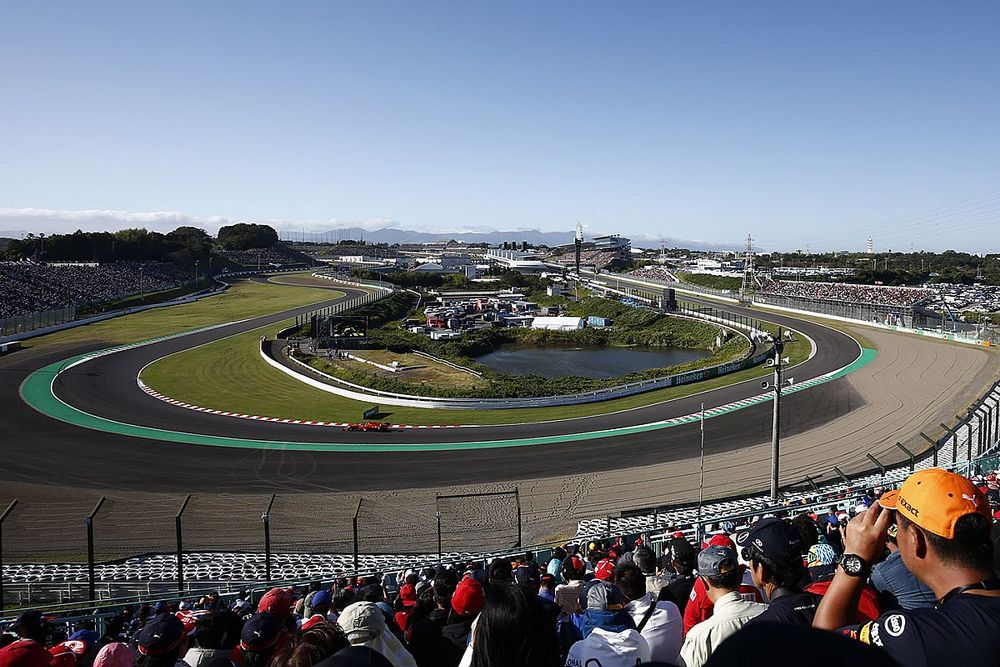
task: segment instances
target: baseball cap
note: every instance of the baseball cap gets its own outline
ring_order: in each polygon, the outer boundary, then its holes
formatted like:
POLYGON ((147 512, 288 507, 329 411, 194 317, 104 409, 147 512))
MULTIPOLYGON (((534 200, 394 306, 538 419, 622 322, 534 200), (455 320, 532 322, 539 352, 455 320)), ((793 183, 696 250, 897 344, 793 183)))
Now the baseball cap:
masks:
POLYGON ((382 635, 387 630, 386 618, 377 604, 369 602, 356 602, 347 606, 343 611, 338 620, 348 639, 353 644, 363 644, 382 635))
POLYGON ((277 588, 273 588, 262 597, 258 605, 258 612, 268 612, 277 616, 285 616, 290 612, 292 604, 292 593, 287 589, 277 588))
POLYGON ((563 560, 562 566, 564 571, 581 574, 585 571, 585 565, 583 561, 579 556, 573 555, 563 560))
POLYGON ((314 593, 310 601, 310 607, 325 606, 331 606, 333 598, 331 591, 328 589, 323 589, 314 593))
POLYGON ((789 523, 775 517, 761 519, 747 530, 737 533, 735 543, 746 550, 744 557, 747 561, 755 553, 763 556, 776 564, 788 564, 802 561, 802 544, 801 537, 796 528, 789 523))
POLYGON ((595 579, 581 587, 579 598, 580 607, 585 610, 606 611, 616 611, 624 608, 625 602, 624 595, 618 586, 612 583, 595 579))
POLYGON ((462 579, 457 586, 452 597, 452 607, 457 614, 464 616, 476 616, 482 609, 485 598, 483 586, 477 580, 467 576, 462 579))
POLYGON ((137 641, 139 653, 143 655, 156 656, 165 654, 178 647, 185 635, 184 624, 172 614, 160 614, 151 618, 140 631, 137 637, 137 641))
POLYGON ((918 526, 947 539, 953 539, 955 524, 962 517, 969 514, 980 514, 987 518, 991 517, 989 503, 979 489, 968 479, 955 473, 937 468, 929 468, 910 475, 897 492, 891 491, 880 497, 879 504, 884 508, 893 510, 918 526))
POLYGON ((692 545, 681 536, 680 538, 673 538, 669 543, 671 558, 686 567, 695 567, 696 561, 697 553, 692 545))
POLYGON ((702 576, 716 576, 732 572, 738 568, 738 561, 734 549, 723 546, 709 546, 701 551, 698 555, 698 574, 702 576))
POLYGON ((714 535, 702 545, 702 550, 711 546, 719 546, 731 549, 735 552, 736 548, 735 544, 729 536, 725 534, 720 533, 714 535))
POLYGON ((609 558, 599 560, 595 567, 595 577, 600 580, 605 581, 612 581, 614 578, 614 573, 615 565, 614 561, 609 558))
POLYGON ((0 667, 49 667, 51 655, 42 645, 32 639, 20 639, 0 649, 0 667))
POLYGON ((300 631, 305 632, 322 623, 326 622, 326 617, 321 614, 314 614, 307 619, 303 621, 300 631))
POLYGON ((411 607, 415 605, 417 601, 416 588, 413 584, 405 584, 400 588, 399 597, 404 607, 411 607))
POLYGON ((240 646, 242 650, 258 653, 263 653, 271 651, 276 647, 284 629, 284 622, 282 618, 268 612, 262 612, 254 615, 247 621, 242 630, 240 646))
POLYGON ((66 646, 65 642, 56 645, 49 649, 50 658, 49 667, 74 667, 77 660, 77 655, 70 647, 66 646))

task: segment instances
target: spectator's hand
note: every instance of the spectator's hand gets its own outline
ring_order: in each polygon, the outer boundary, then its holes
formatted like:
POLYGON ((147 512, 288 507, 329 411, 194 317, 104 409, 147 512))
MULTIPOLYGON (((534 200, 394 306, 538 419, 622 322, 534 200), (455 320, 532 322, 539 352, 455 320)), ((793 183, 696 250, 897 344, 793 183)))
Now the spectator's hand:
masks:
POLYGON ((891 524, 893 519, 893 512, 885 510, 875 503, 871 508, 852 519, 847 526, 844 538, 844 545, 845 553, 854 553, 871 565, 884 551, 888 528, 891 524))

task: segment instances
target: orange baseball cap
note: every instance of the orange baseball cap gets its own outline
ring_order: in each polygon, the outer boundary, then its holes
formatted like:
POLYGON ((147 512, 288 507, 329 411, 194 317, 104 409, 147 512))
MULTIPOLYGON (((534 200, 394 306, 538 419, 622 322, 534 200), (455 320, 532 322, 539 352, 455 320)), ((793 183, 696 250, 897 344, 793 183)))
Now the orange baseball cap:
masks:
POLYGON ((878 501, 883 508, 894 510, 922 528, 947 539, 953 539, 955 523, 963 516, 978 513, 987 518, 991 517, 989 504, 982 492, 970 481, 961 475, 943 469, 931 468, 911 474, 899 489, 887 492, 878 501))

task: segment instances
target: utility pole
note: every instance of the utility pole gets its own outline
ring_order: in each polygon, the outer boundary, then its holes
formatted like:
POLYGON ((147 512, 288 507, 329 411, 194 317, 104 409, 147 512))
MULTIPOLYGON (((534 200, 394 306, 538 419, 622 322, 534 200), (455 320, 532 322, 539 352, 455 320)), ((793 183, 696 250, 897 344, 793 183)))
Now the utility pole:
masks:
POLYGON ((740 293, 740 301, 747 304, 750 300, 749 293, 754 289, 754 267, 753 263, 754 257, 752 243, 752 237, 749 233, 746 240, 746 246, 744 264, 744 273, 740 293))
POLYGON ((774 358, 767 360, 767 365, 773 368, 774 372, 773 380, 770 385, 765 379, 760 385, 765 389, 772 388, 774 393, 773 399, 772 439, 771 446, 771 470, 770 491, 771 499, 776 501, 779 496, 779 458, 780 436, 780 405, 783 386, 791 386, 793 379, 783 380, 783 369, 789 362, 789 357, 782 357, 783 349, 782 330, 779 326, 774 343, 774 358))

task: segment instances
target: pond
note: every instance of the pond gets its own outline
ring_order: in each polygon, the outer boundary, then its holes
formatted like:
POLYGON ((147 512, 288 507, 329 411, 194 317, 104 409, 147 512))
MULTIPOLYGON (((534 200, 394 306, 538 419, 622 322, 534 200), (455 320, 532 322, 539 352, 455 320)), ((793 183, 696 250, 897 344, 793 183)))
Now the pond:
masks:
POLYGON ((705 350, 681 348, 659 347, 612 348, 604 347, 528 347, 514 344, 505 345, 475 360, 497 371, 511 375, 536 375, 547 378, 578 376, 597 379, 608 378, 653 368, 662 368, 710 357, 711 353, 705 350))

